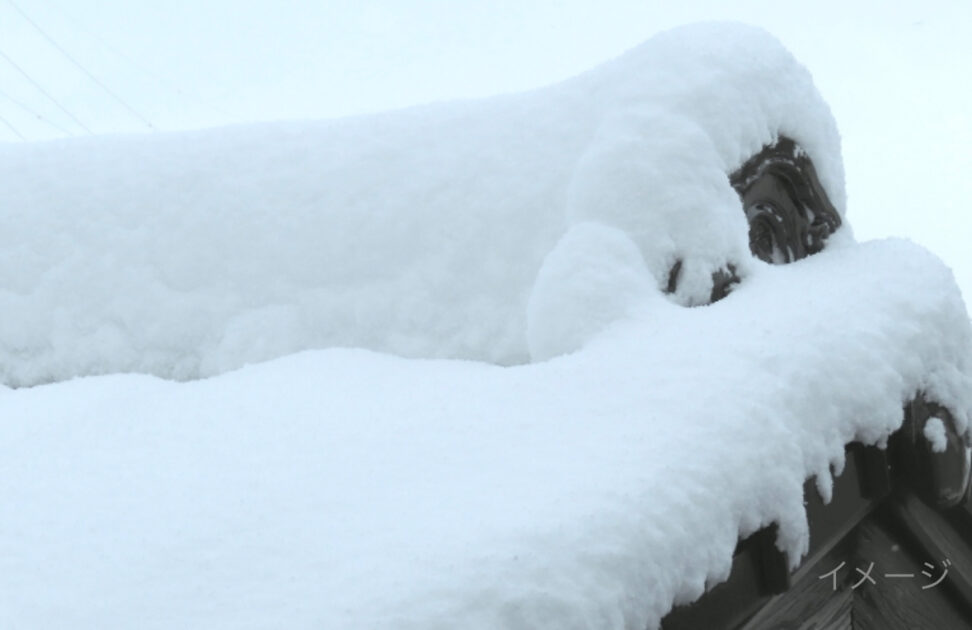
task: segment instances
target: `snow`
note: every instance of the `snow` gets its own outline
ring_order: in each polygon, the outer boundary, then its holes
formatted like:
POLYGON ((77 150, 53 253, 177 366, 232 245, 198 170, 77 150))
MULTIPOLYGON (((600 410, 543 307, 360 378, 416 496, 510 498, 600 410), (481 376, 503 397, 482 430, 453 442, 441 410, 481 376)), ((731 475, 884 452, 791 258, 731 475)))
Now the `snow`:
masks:
POLYGON ((474 362, 402 359, 354 348, 310 351, 201 381, 179 383, 138 375, 104 376, 0 393, 0 417, 5 418, 0 483, 0 619, 5 627, 84 628, 214 628, 546 628, 651 629, 674 602, 688 602, 726 575, 737 539, 774 520, 781 523, 781 543, 795 564, 808 543, 801 486, 808 475, 819 475, 827 486, 831 465, 840 466, 846 441, 880 442, 902 422, 902 403, 922 388, 953 410, 961 432, 967 432, 971 410, 968 319, 951 275, 934 257, 906 241, 883 241, 829 251, 784 268, 764 266, 728 298, 708 308, 684 309, 651 292, 583 350, 542 363, 505 368, 474 362))
POLYGON ((855 243, 846 224, 820 254, 787 266, 769 266, 748 256, 745 220, 725 175, 780 132, 797 139, 811 155, 828 193, 843 216, 845 205, 839 135, 807 72, 765 32, 745 27, 707 24, 664 34, 587 75, 535 92, 338 121, 265 125, 146 137, 113 137, 0 147, 0 374, 19 389, 0 388, 0 626, 52 628, 337 628, 352 630, 463 628, 643 630, 727 576, 737 540, 772 522, 779 523, 779 544, 795 568, 808 546, 802 487, 814 475, 826 500, 848 442, 882 443, 902 422, 902 405, 920 392, 949 409, 966 438, 972 421, 972 329, 953 274, 934 255, 904 240, 855 243), (725 300, 703 307, 712 272, 732 261, 744 279, 725 300), (661 293, 674 260, 684 260, 679 291, 671 297, 661 293))
POLYGON ((931 446, 932 452, 939 453, 945 452, 947 448, 947 436, 944 423, 939 417, 932 417, 927 420, 923 429, 923 434, 931 446))
MULTIPOLYGON (((855 235, 862 240, 905 235, 933 251, 952 267, 964 293, 972 296, 972 262, 964 235, 968 229, 967 199, 972 198, 972 152, 972 83, 960 80, 972 51, 966 32, 972 21, 972 4, 961 0, 929 0, 918 3, 845 2, 825 0, 813 12, 772 0, 682 0, 674 4, 633 0, 541 0, 511 3, 498 12, 493 4, 449 3, 433 0, 307 3, 300 0, 243 3, 221 0, 161 4, 147 0, 105 3, 100 0, 18 0, 17 4, 102 81, 163 130, 197 128, 236 122, 345 116, 446 99, 479 97, 533 88, 574 75, 670 27, 700 20, 733 20, 759 25, 774 34, 813 72, 815 82, 840 123, 855 235), (917 159, 933 147, 935 159, 917 159)), ((0 37, 4 50, 79 118, 98 133, 145 130, 145 126, 73 66, 9 7, 0 8, 0 37)), ((0 61, 2 90, 69 131, 81 130, 10 66, 0 61)), ((0 95, 0 114, 30 139, 50 138, 63 133, 0 95)), ((0 141, 17 141, 17 136, 0 122, 0 141)))
MULTIPOLYGON (((540 269, 573 224, 595 222, 622 230, 639 250, 656 286, 665 287, 673 263, 683 260, 675 299, 684 305, 708 302, 712 272, 733 262, 743 276, 750 268, 745 219, 725 175, 781 133, 797 139, 811 155, 834 204, 843 212, 844 192, 837 127, 806 72, 771 36, 758 29, 707 24, 662 34, 618 59, 570 81, 526 94, 431 106, 338 121, 259 125, 190 133, 106 137, 0 147, 4 203, 0 221, 0 380, 9 385, 31 385, 84 375, 136 370, 178 380, 204 377, 304 349, 339 346, 365 348, 415 358, 457 358, 511 365, 530 361, 527 310, 540 269)), ((834 239, 851 239, 846 227, 834 239)))
POLYGON ((612 323, 632 313, 641 305, 641 297, 657 290, 636 246, 622 231, 599 224, 582 222, 573 226, 544 260, 528 305, 528 342, 531 356, 538 361, 578 350, 592 337, 612 323))

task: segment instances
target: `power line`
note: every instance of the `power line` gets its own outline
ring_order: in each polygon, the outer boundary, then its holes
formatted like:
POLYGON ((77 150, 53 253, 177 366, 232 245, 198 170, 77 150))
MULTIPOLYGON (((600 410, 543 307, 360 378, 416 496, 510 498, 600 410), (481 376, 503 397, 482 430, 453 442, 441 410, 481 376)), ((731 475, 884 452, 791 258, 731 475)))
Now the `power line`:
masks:
POLYGON ((46 123, 66 135, 70 136, 74 135, 71 131, 52 121, 22 102, 0 89, 0 96, 13 103, 39 120, 46 123))
POLYGON ((73 25, 78 31, 82 32, 106 50, 125 62, 132 68, 151 78, 158 84, 165 85, 172 93, 185 100, 191 100, 203 105, 224 116, 230 116, 227 111, 209 100, 202 97, 197 90, 187 91, 177 84, 170 78, 163 75, 117 47, 89 28, 74 15, 62 7, 58 7, 57 10, 60 16, 73 25))
POLYGON ((93 134, 93 132, 68 110, 55 98, 49 93, 23 69, 0 49, 0 56, 5 60, 23 76, 37 89, 56 105, 64 113, 89 134, 93 134))
POLYGON ((23 17, 39 34, 62 54, 66 58, 96 84, 107 94, 128 111, 146 125, 149 129, 155 129, 154 125, 124 100, 110 89, 100 80, 89 71, 69 53, 63 48, 50 36, 12 0, 7 0, 7 3, 23 17))
POLYGON ((26 137, 22 134, 7 120, 0 114, 0 121, 7 127, 17 136, 22 140, 26 140, 26 137))

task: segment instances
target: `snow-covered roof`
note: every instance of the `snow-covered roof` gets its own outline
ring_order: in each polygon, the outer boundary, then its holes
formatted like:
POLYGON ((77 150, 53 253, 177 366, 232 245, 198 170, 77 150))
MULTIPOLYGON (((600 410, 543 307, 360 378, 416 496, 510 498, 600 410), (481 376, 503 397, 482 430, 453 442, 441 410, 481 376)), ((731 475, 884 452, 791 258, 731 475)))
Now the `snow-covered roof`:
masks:
POLYGON ((824 496, 851 440, 880 443, 901 424, 901 405, 920 391, 950 409, 959 431, 967 434, 972 410, 969 318, 950 272, 934 256, 903 240, 854 244, 845 222, 822 253, 781 268, 749 257, 744 214, 726 176, 780 133, 796 139, 811 156, 835 206, 844 213, 837 129, 807 74, 768 34, 742 26, 703 25, 672 31, 577 79, 533 93, 334 122, 232 128, 200 133, 0 147, 0 372, 10 385, 52 384, 0 392, 0 463, 0 625, 51 628, 423 628, 653 628, 674 604, 689 602, 727 575, 738 538, 776 521, 780 545, 795 566, 808 545, 802 483, 816 475, 824 496), (726 299, 703 308, 713 272, 732 261, 744 278, 726 299), (679 292, 669 297, 661 291, 674 260, 684 260, 679 292))
MULTIPOLYGON (((550 323, 535 284, 540 268, 572 224, 590 221, 619 228, 642 255, 653 285, 664 288, 674 261, 683 260, 676 300, 683 304, 707 302, 713 270, 734 261, 742 274, 750 273, 746 222, 726 175, 781 133, 796 140, 812 157, 833 204, 843 213, 844 194, 837 127, 806 71, 771 36, 757 29, 710 24, 664 33, 622 57, 575 79, 534 92, 471 102, 448 103, 347 120, 233 127, 201 132, 93 138, 0 147, 0 312, 0 382, 27 385, 90 374, 137 370, 179 380, 208 376, 303 349, 338 346, 359 347, 411 357, 472 359, 511 365, 577 348, 581 339, 550 339, 550 330, 584 328, 582 319, 612 316, 573 311, 550 323)), ((835 237, 850 238, 845 227, 835 237)))

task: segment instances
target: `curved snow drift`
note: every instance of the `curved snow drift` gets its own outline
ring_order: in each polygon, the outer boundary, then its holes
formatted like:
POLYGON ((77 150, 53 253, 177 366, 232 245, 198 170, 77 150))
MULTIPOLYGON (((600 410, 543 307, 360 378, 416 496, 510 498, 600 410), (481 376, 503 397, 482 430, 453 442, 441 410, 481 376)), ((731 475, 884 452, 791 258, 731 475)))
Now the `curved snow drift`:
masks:
MULTIPOLYGON (((311 347, 355 346, 410 357, 470 359, 512 365, 577 349, 604 315, 582 300, 567 312, 557 312, 561 294, 598 293, 568 276, 536 293, 537 275, 554 249, 578 240, 566 235, 577 223, 596 223, 619 230, 644 260, 644 286, 663 287, 674 260, 684 261, 676 301, 687 305, 707 302, 713 271, 734 261, 741 274, 751 273, 745 218, 725 176, 780 133, 796 139, 811 155, 832 202, 843 213, 844 195, 838 133, 808 74, 775 39, 757 28, 712 24, 675 29, 575 79, 532 92, 477 101, 440 104, 347 120, 250 126, 145 137, 110 137, 0 147, 0 380, 9 385, 29 385, 91 374, 137 371, 180 380, 208 376, 311 347)), ((836 240, 851 240, 845 227, 836 240)), ((553 253, 547 267, 564 257, 553 253)))

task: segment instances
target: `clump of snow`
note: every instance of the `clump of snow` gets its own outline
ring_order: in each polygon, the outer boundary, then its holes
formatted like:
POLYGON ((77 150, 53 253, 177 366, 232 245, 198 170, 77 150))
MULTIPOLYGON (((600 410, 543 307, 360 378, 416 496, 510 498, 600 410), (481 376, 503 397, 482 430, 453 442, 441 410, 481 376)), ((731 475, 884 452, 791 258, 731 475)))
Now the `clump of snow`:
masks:
MULTIPOLYGON (((594 222, 621 230, 643 257, 651 285, 664 287, 675 260, 683 261, 675 301, 683 305, 707 302, 712 272, 732 261, 742 275, 752 274, 744 215, 726 176, 781 133, 794 138, 808 151, 835 206, 843 213, 844 195, 839 139, 833 119, 804 68, 767 33, 751 27, 705 24, 668 32, 582 76, 538 91, 478 101, 441 104, 346 120, 242 127, 144 137, 114 137, 0 146, 0 381, 12 385, 30 385, 92 374, 138 370, 177 380, 208 376, 303 349, 349 345, 411 357, 475 359, 509 366, 577 347, 606 320, 608 309, 586 322, 554 324, 565 338, 555 339, 553 330, 528 332, 530 308, 543 321, 541 295, 595 295, 599 288, 578 286, 588 275, 561 278, 562 287, 551 286, 554 270, 539 271, 574 224, 594 222)), ((832 240, 851 240, 846 226, 832 240)))
POLYGON ((544 260, 528 304, 527 334, 530 353, 534 359, 543 360, 580 349, 586 341, 612 323, 631 314, 632 310, 643 305, 644 297, 657 293, 654 283, 636 246, 624 232, 595 223, 578 223, 569 230, 544 260))
MULTIPOLYGON (((505 368, 465 361, 409 360, 350 348, 305 352, 209 379, 182 384, 139 375, 104 376, 0 393, 0 463, 0 626, 52 629, 271 627, 359 630, 465 628, 488 630, 650 630, 674 604, 691 601, 728 574, 737 539, 773 521, 780 523, 780 544, 795 565, 808 545, 802 488, 809 475, 825 478, 843 462, 845 444, 856 439, 878 443, 902 424, 902 403, 921 390, 953 412, 959 433, 967 433, 972 411, 972 331, 952 274, 933 256, 906 241, 884 241, 830 250, 783 268, 756 264, 752 276, 727 298, 707 308, 683 309, 651 291, 609 307, 620 319, 579 351, 538 364, 505 368)), ((615 231, 580 226, 563 244, 564 268, 605 244, 618 244, 614 262, 591 272, 596 287, 611 267, 619 272, 622 295, 639 280, 615 231)), ((588 309, 587 295, 564 300, 588 309)))
POLYGON ((932 452, 941 453, 946 451, 948 442, 946 430, 944 422, 939 417, 932 417, 927 420, 923 429, 923 434, 931 446, 932 452))

